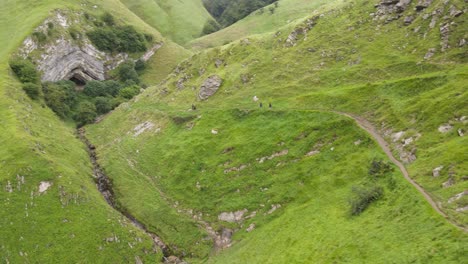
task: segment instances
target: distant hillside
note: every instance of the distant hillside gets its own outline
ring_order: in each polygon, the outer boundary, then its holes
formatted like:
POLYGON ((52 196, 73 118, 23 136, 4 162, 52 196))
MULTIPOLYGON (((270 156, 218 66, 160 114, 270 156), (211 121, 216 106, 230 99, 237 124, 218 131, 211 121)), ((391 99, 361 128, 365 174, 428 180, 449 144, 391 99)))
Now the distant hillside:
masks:
POLYGON ((338 5, 344 1, 340 0, 327 1, 325 0, 316 0, 312 1, 308 0, 279 0, 277 8, 275 5, 271 5, 264 8, 263 11, 257 11, 229 26, 211 34, 199 38, 192 41, 187 45, 195 49, 201 49, 218 46, 255 34, 260 34, 270 32, 275 32, 286 25, 318 12, 320 7, 325 4, 334 4, 338 5), (275 9, 273 13, 268 10, 271 8, 275 9))
POLYGON ((121 0, 125 5, 147 23, 161 32, 165 36, 180 44, 183 44, 198 37, 202 34, 203 27, 207 21, 212 21, 213 19, 204 7, 201 0, 180 0, 176 1, 170 0, 121 0))
POLYGON ((252 12, 272 3, 278 0, 203 0, 203 4, 204 4, 206 8, 219 23, 223 26, 228 26, 243 18, 252 12))

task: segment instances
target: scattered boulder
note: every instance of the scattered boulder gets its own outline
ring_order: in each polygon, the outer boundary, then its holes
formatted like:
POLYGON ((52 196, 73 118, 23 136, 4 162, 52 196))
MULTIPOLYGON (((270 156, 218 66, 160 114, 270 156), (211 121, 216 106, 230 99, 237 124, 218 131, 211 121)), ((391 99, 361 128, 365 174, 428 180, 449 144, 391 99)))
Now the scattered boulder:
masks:
POLYGON ((416 8, 415 6, 416 11, 421 11, 427 8, 428 7, 429 7, 433 0, 419 0, 419 1, 416 6, 416 8))
POLYGON ((271 160, 277 157, 283 156, 288 154, 288 149, 286 149, 275 153, 270 156, 269 156, 264 157, 260 158, 255 159, 260 163, 262 163, 267 160, 271 160))
POLYGON ((155 126, 155 124, 149 121, 147 121, 138 125, 133 129, 134 135, 136 137, 145 132, 146 131, 153 129, 155 126))
POLYGON ((443 189, 444 188, 447 188, 453 186, 455 183, 455 179, 452 177, 450 177, 447 181, 442 184, 443 189))
POLYGON ((441 133, 446 133, 452 130, 453 128, 453 126, 449 124, 444 124, 440 126, 439 125, 438 131, 441 133))
POLYGON ((41 183, 40 181, 39 189, 39 193, 43 193, 47 191, 52 185, 52 183, 51 182, 43 181, 41 183))
POLYGON ((468 195, 468 190, 466 190, 461 193, 457 194, 449 199, 448 202, 448 203, 452 203, 462 198, 463 197, 468 195))
POLYGON ((225 212, 221 213, 218 217, 218 220, 226 222, 233 223, 239 222, 243 220, 243 216, 249 211, 247 209, 243 209, 235 212, 225 212))
POLYGON ((307 32, 311 30, 317 23, 317 19, 318 20, 320 16, 315 16, 313 17, 308 19, 302 24, 294 29, 288 36, 286 40, 285 46, 288 47, 292 47, 296 45, 301 36, 306 36, 307 32))
POLYGON ((440 175, 441 170, 445 167, 441 165, 442 166, 437 167, 434 169, 433 169, 432 173, 433 177, 439 177, 440 175))
POLYGON ((458 129, 457 131, 459 136, 462 137, 464 136, 464 130, 462 129, 458 129))
POLYGON ((249 227, 245 230, 248 232, 252 232, 255 228, 256 227, 254 223, 250 224, 249 227))
POLYGON ((462 47, 466 45, 466 40, 465 39, 461 39, 459 42, 459 47, 462 47))
POLYGON ((271 208, 267 213, 267 214, 271 214, 277 210, 277 209, 281 208, 281 205, 279 204, 273 204, 272 206, 271 204, 271 208))
POLYGON ((211 132, 213 135, 217 135, 219 133, 218 130, 214 129, 212 129, 211 132))
POLYGON ((199 93, 199 97, 201 100, 205 100, 214 95, 222 84, 222 78, 217 75, 213 75, 207 78, 202 85, 199 93))
POLYGON ((457 208, 456 210, 457 212, 461 212, 468 211, 468 206, 464 206, 466 207, 457 208))
POLYGON ((406 26, 410 25, 413 21, 414 20, 414 16, 406 16, 404 19, 404 25, 406 26))
POLYGON ((426 54, 425 53, 424 59, 427 60, 431 58, 435 55, 436 49, 434 48, 430 48, 426 54))
POLYGON ((450 27, 450 23, 444 23, 446 24, 442 24, 439 29, 440 29, 441 43, 441 51, 443 52, 449 48, 449 39, 450 27))
POLYGON ((449 10, 449 12, 450 16, 455 17, 457 17, 463 14, 463 11, 459 10, 454 6, 452 5, 449 10))
POLYGON ((400 132, 393 133, 391 136, 392 141, 395 142, 399 141, 404 134, 405 133, 404 131, 400 131, 400 132))
POLYGON ((216 59, 215 60, 215 67, 217 68, 221 67, 224 63, 224 60, 218 58, 216 59))

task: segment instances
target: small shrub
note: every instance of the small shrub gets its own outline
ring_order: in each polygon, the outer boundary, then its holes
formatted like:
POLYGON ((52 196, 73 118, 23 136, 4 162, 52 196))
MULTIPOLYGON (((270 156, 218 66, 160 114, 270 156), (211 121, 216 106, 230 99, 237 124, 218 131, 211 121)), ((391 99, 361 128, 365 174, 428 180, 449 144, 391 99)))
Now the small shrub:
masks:
POLYGON ((46 42, 47 40, 47 35, 44 33, 40 31, 36 31, 38 32, 33 32, 32 37, 33 35, 33 37, 38 43, 42 43, 41 44, 46 42))
POLYGON ((76 102, 77 98, 74 83, 69 81, 62 81, 55 83, 44 83, 43 86, 44 98, 46 103, 48 107, 54 111, 59 117, 64 118, 70 115, 71 109, 76 102))
POLYGON ((146 33, 145 32, 144 36, 147 42, 152 42, 154 39, 153 35, 146 33))
POLYGON ((22 87, 25 92, 30 98, 34 100, 38 98, 40 94, 40 87, 38 84, 32 83, 24 83, 22 87))
POLYGON ((82 101, 84 102, 80 102, 77 108, 76 115, 75 113, 74 119, 77 123, 79 127, 83 126, 90 123, 94 122, 95 118, 97 117, 96 108, 94 104, 88 101, 82 101))
POLYGON ((349 201, 350 206, 351 210, 350 209, 352 215, 357 215, 361 214, 365 210, 366 210, 371 203, 381 198, 383 194, 383 188, 379 186, 375 185, 375 186, 366 187, 352 186, 352 196, 349 201))
POLYGON ((34 65, 31 61, 22 59, 17 59, 19 60, 13 60, 9 63, 11 68, 18 78, 22 83, 38 83, 39 81, 39 74, 36 69, 34 65))
POLYGON ((142 60, 140 59, 135 62, 135 67, 134 67, 137 72, 141 72, 145 70, 146 68, 146 63, 142 60))
POLYGON ((83 14, 86 20, 90 20, 91 17, 90 14, 85 12, 84 14, 83 14))
POLYGON ((109 26, 114 26, 115 24, 115 19, 113 15, 108 12, 105 12, 101 17, 102 21, 109 26))
POLYGON ((53 29, 54 28, 54 24, 51 22, 49 22, 47 23, 48 29, 53 29))
POLYGON ((88 37, 97 48, 102 51, 115 52, 128 52, 132 53, 137 52, 143 52, 147 50, 145 36, 142 34, 136 31, 134 27, 130 26, 122 26, 120 27, 114 27, 98 28, 94 30, 87 33, 88 37))
POLYGON ((120 89, 119 96, 126 99, 132 99, 132 98, 140 93, 140 87, 136 85, 131 86, 127 87, 126 87, 121 90, 120 89))
POLYGON ((369 175, 376 177, 380 177, 385 175, 393 171, 393 169, 390 164, 381 160, 373 160, 369 168, 369 175))
POLYGON ((128 80, 132 81, 137 84, 140 82, 138 74, 135 69, 135 64, 134 62, 129 60, 123 63, 118 67, 117 71, 119 79, 123 82, 130 81, 128 80))
POLYGON ((112 103, 112 99, 108 97, 97 97, 96 99, 95 97, 95 102, 96 112, 99 114, 105 114, 112 110, 113 108, 112 103))

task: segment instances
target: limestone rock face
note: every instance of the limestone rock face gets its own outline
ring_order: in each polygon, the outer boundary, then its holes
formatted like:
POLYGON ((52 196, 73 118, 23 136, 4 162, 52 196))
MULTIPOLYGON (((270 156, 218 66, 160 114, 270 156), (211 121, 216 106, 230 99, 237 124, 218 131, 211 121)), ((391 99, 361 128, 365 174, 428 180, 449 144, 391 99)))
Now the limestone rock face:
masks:
MULTIPOLYGON (((77 37, 79 41, 72 39, 67 32, 68 28, 76 23, 80 23, 80 20, 69 18, 74 14, 69 11, 55 11, 55 13, 48 18, 33 31, 38 32, 47 33, 48 24, 53 24, 62 33, 45 43, 38 43, 32 36, 25 39, 18 53, 20 57, 26 58, 30 57, 37 66, 37 68, 42 74, 41 80, 54 82, 62 80, 73 80, 79 83, 85 83, 91 80, 105 80, 107 72, 115 68, 123 62, 129 59, 129 55, 125 53, 113 54, 102 52, 92 45, 86 34, 81 34, 77 37)), ((139 60, 147 61, 162 47, 163 43, 157 43, 143 55, 139 60)))
POLYGON ((41 57, 41 58, 38 62, 38 68, 42 73, 42 81, 51 81, 53 82, 61 80, 75 78, 84 82, 91 80, 104 80, 106 70, 104 65, 105 59, 105 54, 99 51, 90 44, 86 44, 82 47, 79 47, 64 39, 61 39, 56 41, 55 45, 50 46, 41 57))
POLYGON ((199 97, 201 100, 205 100, 215 94, 221 85, 222 83, 222 78, 217 75, 213 75, 207 78, 202 85, 199 93, 199 97))

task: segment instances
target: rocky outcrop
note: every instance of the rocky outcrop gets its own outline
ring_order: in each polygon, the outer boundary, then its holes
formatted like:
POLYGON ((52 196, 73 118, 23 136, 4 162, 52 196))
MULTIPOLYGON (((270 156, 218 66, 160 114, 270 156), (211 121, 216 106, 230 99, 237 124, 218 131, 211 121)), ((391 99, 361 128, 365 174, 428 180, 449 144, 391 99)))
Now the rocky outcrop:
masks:
POLYGON ((285 46, 287 47, 291 47, 295 46, 298 40, 303 36, 305 37, 308 31, 310 31, 317 23, 318 18, 319 20, 319 16, 315 16, 306 20, 304 23, 294 29, 288 36, 286 40, 285 46))
POLYGON ((61 80, 74 78, 80 81, 85 82, 92 80, 105 80, 105 75, 106 69, 104 65, 107 62, 105 54, 99 51, 93 46, 90 44, 86 44, 81 47, 76 46, 70 41, 64 39, 60 39, 48 47, 37 62, 38 68, 42 73, 42 81, 51 81, 53 82, 61 80))
POLYGON ((217 75, 213 75, 207 78, 202 85, 199 93, 199 97, 201 100, 205 100, 215 94, 221 85, 222 83, 222 78, 217 75))
MULTIPOLYGON (((102 52, 92 45, 86 34, 80 34, 74 38, 70 37, 67 29, 76 24, 83 23, 78 20, 69 18, 71 11, 55 11, 55 13, 45 20, 41 25, 36 28, 34 32, 40 32, 47 34, 49 25, 52 23, 60 34, 52 39, 48 39, 46 43, 40 43, 32 37, 26 38, 17 55, 25 58, 29 57, 37 65, 37 69, 42 73, 42 81, 48 81, 55 82, 61 80, 71 80, 83 84, 91 80, 105 80, 107 72, 115 68, 123 62, 129 59, 129 55, 125 53, 113 54, 102 52)), ((139 59, 143 61, 148 61, 163 44, 158 42, 139 59)))

